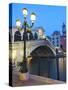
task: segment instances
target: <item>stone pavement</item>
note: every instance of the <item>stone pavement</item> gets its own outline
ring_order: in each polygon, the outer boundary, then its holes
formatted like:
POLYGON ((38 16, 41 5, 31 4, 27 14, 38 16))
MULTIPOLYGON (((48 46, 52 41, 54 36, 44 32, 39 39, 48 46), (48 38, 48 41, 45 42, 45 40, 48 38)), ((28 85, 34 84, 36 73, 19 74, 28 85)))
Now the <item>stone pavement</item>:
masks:
POLYGON ((57 84, 64 84, 64 82, 52 79, 39 76, 35 75, 31 75, 30 73, 30 77, 29 80, 25 81, 23 81, 19 80, 19 73, 16 69, 15 67, 13 70, 13 75, 12 80, 13 78, 12 84, 13 82, 13 87, 20 86, 27 86, 40 85, 44 85, 57 84))

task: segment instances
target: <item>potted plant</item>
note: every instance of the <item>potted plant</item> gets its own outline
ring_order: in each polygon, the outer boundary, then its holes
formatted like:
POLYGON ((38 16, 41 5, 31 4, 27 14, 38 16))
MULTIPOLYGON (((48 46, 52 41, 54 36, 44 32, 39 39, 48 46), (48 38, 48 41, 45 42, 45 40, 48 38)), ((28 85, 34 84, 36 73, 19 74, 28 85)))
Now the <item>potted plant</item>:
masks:
POLYGON ((28 80, 29 79, 29 75, 26 62, 24 61, 25 62, 20 62, 19 65, 20 69, 19 70, 19 79, 22 80, 28 80))

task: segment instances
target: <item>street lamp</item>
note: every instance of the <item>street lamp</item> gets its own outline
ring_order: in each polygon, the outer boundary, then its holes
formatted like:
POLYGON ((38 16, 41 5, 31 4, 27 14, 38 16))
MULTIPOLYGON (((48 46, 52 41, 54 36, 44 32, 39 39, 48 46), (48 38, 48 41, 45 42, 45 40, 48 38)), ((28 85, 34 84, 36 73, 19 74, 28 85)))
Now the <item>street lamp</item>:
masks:
POLYGON ((37 14, 33 13, 31 15, 31 22, 34 23, 36 19, 36 15, 37 14))
MULTIPOLYGON (((26 50, 26 40, 27 30, 25 29, 29 28, 32 28, 36 19, 36 17, 35 13, 32 13, 30 17, 31 19, 31 23, 33 24, 30 25, 28 24, 26 18, 28 14, 28 10, 25 8, 23 8, 22 11, 24 18, 24 53, 23 62, 21 64, 20 72, 23 73, 27 73, 28 72, 27 65, 26 50)), ((20 28, 21 24, 19 18, 16 22, 16 25, 18 29, 20 28)), ((25 80, 27 79, 26 77, 25 80)), ((22 28, 21 29, 22 31, 22 28)))

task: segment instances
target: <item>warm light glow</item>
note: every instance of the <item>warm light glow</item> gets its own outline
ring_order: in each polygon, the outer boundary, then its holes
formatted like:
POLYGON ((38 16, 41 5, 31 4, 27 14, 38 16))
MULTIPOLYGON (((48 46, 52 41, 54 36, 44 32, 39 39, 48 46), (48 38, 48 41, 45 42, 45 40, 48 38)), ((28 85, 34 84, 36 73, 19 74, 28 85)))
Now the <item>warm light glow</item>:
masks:
POLYGON ((45 39, 45 35, 43 35, 43 39, 45 39))
POLYGON ((26 31, 30 33, 32 31, 29 29, 26 31))
POLYGON ((16 50, 13 50, 12 53, 12 59, 15 59, 16 57, 16 50))
POLYGON ((33 56, 28 56, 27 59, 28 64, 30 64, 32 57, 33 56))
POLYGON ((43 31, 44 30, 40 29, 38 31, 39 36, 43 36, 43 31))
POLYGON ((28 13, 28 10, 25 8, 23 8, 23 11, 22 9, 24 17, 26 17, 28 13))
POLYGON ((36 14, 34 13, 31 14, 31 19, 32 23, 34 23, 36 19, 36 14))
POLYGON ((21 26, 21 23, 19 19, 17 20, 16 21, 16 26, 19 27, 21 26))

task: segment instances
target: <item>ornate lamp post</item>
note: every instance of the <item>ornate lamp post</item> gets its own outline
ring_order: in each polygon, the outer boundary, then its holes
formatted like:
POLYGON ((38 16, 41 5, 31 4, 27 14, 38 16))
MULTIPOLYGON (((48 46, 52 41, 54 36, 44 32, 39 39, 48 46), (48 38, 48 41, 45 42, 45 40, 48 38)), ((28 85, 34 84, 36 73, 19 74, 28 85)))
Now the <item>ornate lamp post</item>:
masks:
MULTIPOLYGON (((29 79, 28 78, 27 71, 28 73, 27 64, 26 51, 26 38, 27 30, 25 29, 30 28, 32 28, 36 19, 36 17, 35 13, 33 13, 30 15, 31 21, 31 25, 29 27, 29 24, 28 24, 26 19, 28 14, 28 10, 25 8, 22 9, 22 10, 24 18, 24 54, 23 61, 20 66, 21 66, 20 69, 21 74, 20 75, 20 79, 25 80, 29 79)), ((20 20, 18 19, 16 22, 17 29, 20 30, 21 29, 22 31, 22 28, 20 28, 21 24, 20 20)))

